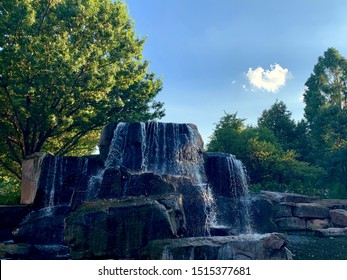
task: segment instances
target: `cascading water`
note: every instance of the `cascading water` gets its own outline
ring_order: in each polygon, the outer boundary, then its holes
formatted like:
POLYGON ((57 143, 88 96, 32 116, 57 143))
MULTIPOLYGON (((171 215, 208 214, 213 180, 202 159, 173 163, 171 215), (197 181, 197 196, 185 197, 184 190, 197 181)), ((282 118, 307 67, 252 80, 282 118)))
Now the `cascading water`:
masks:
POLYGON ((202 153, 197 133, 193 128, 186 124, 161 123, 153 122, 148 123, 120 123, 115 130, 108 156, 105 163, 105 168, 117 168, 123 166, 134 172, 153 172, 159 174, 181 175, 190 177, 196 184, 206 183, 206 177, 203 170, 203 164, 202 153))
POLYGON ((231 176, 233 184, 238 187, 231 187, 234 193, 233 194, 236 198, 238 195, 239 199, 238 212, 240 216, 240 228, 242 228, 242 233, 253 233, 251 225, 251 221, 250 208, 251 202, 249 192, 248 183, 248 179, 245 168, 241 161, 237 159, 232 154, 226 158, 229 172, 230 177, 231 176))
MULTIPOLYGON (((95 199, 97 196, 102 184, 104 175, 107 169, 124 167, 132 174, 139 174, 149 172, 162 175, 184 176, 189 178, 199 193, 204 202, 203 206, 206 218, 205 227, 208 235, 211 224, 217 223, 216 207, 212 191, 208 186, 207 179, 204 168, 204 161, 202 153, 203 144, 199 134, 195 128, 188 124, 161 123, 153 122, 146 123, 119 123, 116 128, 111 142, 109 152, 105 162, 105 168, 101 170, 94 176, 90 178, 88 189, 88 199, 95 199)), ((127 182, 126 184, 122 195, 126 195, 127 187, 127 182)))
POLYGON ((245 168, 240 160, 236 159, 233 155, 225 153, 206 153, 206 171, 208 179, 212 187, 217 200, 216 203, 219 210, 217 214, 217 222, 214 226, 217 228, 232 228, 233 234, 248 233, 252 233, 250 206, 251 202, 248 187, 248 178, 245 168))

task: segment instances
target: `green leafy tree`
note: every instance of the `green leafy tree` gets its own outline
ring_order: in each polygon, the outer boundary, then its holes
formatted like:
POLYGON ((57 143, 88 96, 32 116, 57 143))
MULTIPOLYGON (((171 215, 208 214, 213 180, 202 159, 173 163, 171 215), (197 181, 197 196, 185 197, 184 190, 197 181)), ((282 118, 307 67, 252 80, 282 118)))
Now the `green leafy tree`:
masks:
POLYGON ((298 155, 292 150, 284 150, 278 140, 273 131, 264 126, 254 127, 244 125, 244 119, 237 118, 237 114, 228 114, 226 113, 217 125, 211 137, 211 141, 207 146, 208 151, 216 151, 234 154, 238 158, 242 160, 246 167, 254 189, 269 189, 279 191, 283 191, 288 190, 303 193, 316 193, 322 192, 317 183, 324 174, 324 170, 320 168, 298 160, 298 155))
POLYGON ((313 72, 306 83, 306 89, 304 94, 305 110, 305 115, 310 131, 313 147, 313 151, 318 158, 324 155, 327 151, 333 147, 344 145, 346 138, 345 132, 347 124, 342 121, 345 120, 347 111, 346 105, 347 95, 347 60, 338 53, 337 49, 329 48, 322 56, 318 58, 318 62, 314 67, 313 72))
POLYGON ((283 101, 278 102, 276 101, 269 110, 264 110, 261 115, 258 119, 258 126, 266 128, 270 130, 274 134, 278 141, 285 150, 293 149, 294 140, 296 139, 296 132, 295 130, 296 126, 294 122, 291 117, 291 112, 287 108, 287 107, 283 101))
POLYGON ((122 121, 149 120, 162 117, 164 113, 161 104, 154 99, 162 87, 161 81, 148 71, 148 62, 142 59, 142 49, 144 40, 137 38, 125 4, 121 1, 99 0, 1 0, 0 6, 0 166, 20 178, 20 163, 27 155, 44 150, 58 155, 71 154, 83 154, 94 149, 100 129, 105 123, 122 121))
POLYGON ((330 48, 322 56, 318 58, 318 62, 314 67, 313 72, 306 83, 306 90, 304 94, 305 108, 305 116, 308 125, 311 149, 311 161, 323 167, 328 173, 328 182, 343 189, 339 193, 343 192, 347 194, 347 172, 347 162, 345 158, 347 147, 347 59, 341 56, 336 49, 330 48))
POLYGON ((231 114, 225 113, 225 114, 216 125, 213 133, 207 146, 207 151, 219 151, 233 154, 239 157, 243 152, 244 148, 242 144, 243 144, 242 133, 244 131, 245 127, 244 123, 245 119, 241 119, 237 117, 237 113, 231 114))

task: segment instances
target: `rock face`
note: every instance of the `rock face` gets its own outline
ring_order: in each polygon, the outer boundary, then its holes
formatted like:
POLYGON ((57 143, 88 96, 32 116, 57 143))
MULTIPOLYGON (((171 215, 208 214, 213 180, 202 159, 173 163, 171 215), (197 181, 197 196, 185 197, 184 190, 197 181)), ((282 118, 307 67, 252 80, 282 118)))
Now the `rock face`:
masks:
POLYGON ((208 237, 186 238, 175 240, 157 240, 150 242, 148 246, 142 251, 142 257, 146 259, 177 260, 252 260, 261 259, 265 260, 286 259, 291 259, 290 253, 285 249, 286 241, 283 235, 277 234, 266 234, 264 235, 248 235, 217 237, 208 237))
POLYGON ((185 232, 185 217, 182 205, 182 199, 180 196, 172 195, 171 196, 151 197, 140 197, 106 201, 92 202, 83 205, 68 217, 66 221, 65 236, 65 240, 70 248, 71 257, 74 259, 97 259, 101 258, 126 259, 131 259, 138 258, 139 250, 145 246, 151 240, 167 238, 177 238, 185 232))

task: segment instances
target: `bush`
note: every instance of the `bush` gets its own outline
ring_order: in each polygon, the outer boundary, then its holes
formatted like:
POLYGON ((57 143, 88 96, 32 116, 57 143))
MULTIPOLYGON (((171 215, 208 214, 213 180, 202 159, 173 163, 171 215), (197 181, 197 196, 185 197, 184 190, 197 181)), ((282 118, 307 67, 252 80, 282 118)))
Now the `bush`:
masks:
POLYGON ((20 202, 21 190, 20 181, 8 176, 1 176, 0 179, 0 204, 3 205, 8 205, 19 204, 20 202))

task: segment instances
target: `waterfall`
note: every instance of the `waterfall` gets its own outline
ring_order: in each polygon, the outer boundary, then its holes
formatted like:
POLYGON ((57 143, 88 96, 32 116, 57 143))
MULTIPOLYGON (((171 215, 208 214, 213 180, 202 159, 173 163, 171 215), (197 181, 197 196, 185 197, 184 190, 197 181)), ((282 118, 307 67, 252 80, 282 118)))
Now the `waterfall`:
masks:
POLYGON ((210 229, 213 227, 217 227, 218 226, 218 222, 217 217, 218 211, 217 206, 212 190, 209 185, 201 185, 200 190, 204 203, 204 211, 206 216, 205 227, 206 234, 211 237, 211 234, 210 229))
POLYGON ((208 180, 217 199, 216 203, 218 209, 222 209, 224 210, 217 213, 217 221, 216 228, 220 228, 227 227, 231 228, 234 234, 243 233, 251 233, 252 231, 250 209, 251 202, 248 187, 248 178, 246 170, 242 162, 233 155, 225 153, 206 153, 206 172, 208 180), (226 200, 222 198, 229 198, 226 200))
MULTIPOLYGON (((202 153, 203 145, 201 138, 197 130, 194 126, 187 124, 149 122, 147 123, 142 122, 138 123, 119 123, 114 131, 105 165, 97 174, 90 178, 88 186, 88 199, 96 199, 100 190, 106 169, 125 167, 131 174, 138 174, 151 172, 162 175, 184 176, 189 178, 203 200, 203 208, 206 218, 205 225, 206 231, 209 235, 209 229, 211 225, 216 223, 217 215, 217 210, 214 198, 211 190, 208 185, 204 165, 204 161, 202 153)), ((126 191, 127 185, 125 181, 124 191, 126 191)))
POLYGON ((47 180, 45 188, 45 191, 48 193, 45 195, 46 199, 45 206, 49 208, 51 208, 57 205, 58 203, 59 197, 56 196, 57 189, 59 189, 63 184, 62 176, 63 170, 63 163, 60 157, 52 157, 50 162, 49 164, 47 180))
MULTIPOLYGON (((210 236, 210 228, 227 227, 233 228, 234 233, 251 233, 250 201, 248 187, 248 178, 245 168, 240 160, 236 159, 233 155, 222 153, 207 153, 207 165, 202 154, 203 145, 200 135, 194 126, 187 124, 148 122, 149 123, 139 122, 137 123, 119 123, 114 130, 108 154, 102 169, 89 179, 87 196, 89 200, 97 199, 101 188, 106 170, 124 168, 131 174, 155 173, 161 175, 183 176, 189 178, 191 183, 195 186, 195 193, 201 197, 201 206, 205 215, 205 233, 210 236), (220 214, 217 196, 226 197, 233 201, 231 210, 224 209, 233 219, 224 217, 220 214)), ((127 193, 128 182, 124 182, 123 196, 127 193)))
POLYGON ((239 201, 237 207, 238 207, 237 211, 239 215, 240 227, 241 233, 253 233, 251 225, 251 221, 250 208, 251 202, 249 192, 248 181, 248 177, 246 173, 246 169, 240 160, 236 159, 235 155, 230 155, 226 157, 229 173, 231 180, 232 184, 229 188, 233 191, 232 196, 238 197, 239 201))
POLYGON ((119 123, 114 132, 114 136, 112 140, 108 156, 105 163, 105 168, 119 168, 121 165, 127 168, 132 172, 136 172, 140 173, 147 172, 151 172, 159 174, 182 175, 191 177, 194 182, 199 184, 207 180, 203 170, 202 148, 199 143, 199 134, 189 125, 183 124, 148 122, 149 123, 119 123))

